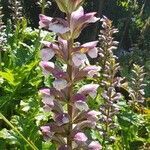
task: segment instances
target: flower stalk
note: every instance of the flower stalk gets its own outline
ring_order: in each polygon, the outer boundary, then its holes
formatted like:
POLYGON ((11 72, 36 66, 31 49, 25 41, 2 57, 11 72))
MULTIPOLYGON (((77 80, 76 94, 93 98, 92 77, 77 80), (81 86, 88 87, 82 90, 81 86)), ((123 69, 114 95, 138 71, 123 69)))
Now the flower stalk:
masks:
POLYGON ((103 88, 102 96, 103 100, 103 104, 100 107, 100 111, 102 115, 101 114, 100 120, 102 123, 101 128, 99 128, 101 134, 103 138, 102 143, 103 148, 106 149, 109 143, 116 141, 115 140, 115 126, 116 128, 115 121, 115 115, 118 113, 119 109, 117 105, 117 103, 121 97, 121 93, 119 93, 114 89, 117 87, 121 87, 121 81, 124 80, 120 77, 116 77, 116 73, 117 73, 120 67, 118 63, 116 63, 116 57, 113 53, 113 50, 117 48, 116 46, 118 43, 118 42, 113 40, 113 34, 117 32, 117 28, 116 30, 112 25, 112 23, 108 18, 104 17, 100 20, 102 21, 102 26, 104 29, 100 31, 101 34, 99 35, 100 39, 101 45, 99 49, 100 60, 100 64, 102 68, 101 73, 102 77, 102 81, 101 79, 100 83, 103 88))
POLYGON ((82 6, 81 5, 81 1, 71 1, 70 3, 66 3, 66 1, 56 1, 60 9, 66 13, 66 19, 58 18, 54 18, 48 17, 44 15, 40 15, 40 27, 54 32, 57 34, 58 38, 57 42, 42 41, 43 47, 40 53, 42 60, 40 63, 43 73, 46 76, 52 75, 54 79, 53 87, 41 89, 40 92, 42 96, 43 108, 46 111, 53 111, 53 122, 47 124, 42 126, 41 129, 45 140, 51 140, 55 142, 59 150, 66 149, 64 150, 89 149, 93 150, 95 146, 99 150, 101 149, 101 145, 96 141, 92 141, 85 136, 84 131, 85 129, 94 127, 97 121, 99 113, 96 111, 90 109, 87 103, 88 97, 95 98, 99 85, 90 83, 92 84, 85 85, 79 89, 76 89, 76 85, 84 78, 90 76, 90 77, 97 76, 100 69, 97 65, 90 65, 87 56, 88 55, 92 58, 96 58, 98 52, 96 46, 98 42, 96 41, 76 45, 73 40, 77 39, 84 27, 91 23, 95 22, 100 19, 95 17, 95 13, 91 13, 85 14, 82 6), (61 67, 57 65, 56 60, 61 63, 61 67), (56 61, 50 61, 55 56, 56 61))
POLYGON ((129 102, 133 109, 134 110, 138 110, 136 111, 140 110, 140 107, 144 107, 141 105, 143 105, 145 100, 144 95, 145 95, 144 88, 147 85, 145 84, 144 83, 144 77, 145 75, 143 67, 144 69, 143 65, 142 67, 138 65, 134 64, 133 66, 132 73, 131 84, 130 95, 131 99, 130 102, 129 102))

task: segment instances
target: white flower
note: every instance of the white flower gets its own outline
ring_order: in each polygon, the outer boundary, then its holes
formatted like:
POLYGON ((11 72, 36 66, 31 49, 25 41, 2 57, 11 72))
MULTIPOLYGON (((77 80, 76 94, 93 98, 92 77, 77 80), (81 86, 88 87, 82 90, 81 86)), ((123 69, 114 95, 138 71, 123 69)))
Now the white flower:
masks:
POLYGON ((63 79, 56 79, 53 83, 54 88, 60 91, 61 90, 67 87, 67 81, 63 79))
POLYGON ((51 23, 50 22, 49 27, 48 29, 56 33, 64 34, 65 33, 69 31, 71 29, 69 27, 65 27, 61 24, 51 23))
POLYGON ((88 55, 92 58, 97 58, 98 54, 98 50, 95 46, 94 48, 88 51, 88 55))
POLYGON ((85 54, 81 53, 77 53, 73 54, 72 60, 74 64, 74 65, 78 67, 82 65, 88 60, 85 54))
POLYGON ((50 74, 50 71, 48 71, 49 69, 47 68, 54 69, 55 66, 53 62, 43 61, 42 60, 39 64, 41 67, 44 75, 46 76, 50 74))
POLYGON ((43 48, 41 51, 41 57, 43 61, 47 61, 53 58, 55 54, 55 53, 52 49, 48 48, 43 48))
POLYGON ((50 105, 52 104, 55 98, 53 97, 55 96, 50 95, 52 96, 44 95, 43 98, 42 102, 45 104, 50 105))
POLYGON ((92 77, 91 78, 95 75, 99 76, 99 72, 101 69, 100 65, 99 67, 98 65, 97 70, 95 69, 94 71, 94 69, 89 71, 88 73, 88 77, 92 77))
POLYGON ((89 108, 86 102, 85 102, 81 100, 75 102, 75 107, 79 109, 81 111, 87 111, 89 108))

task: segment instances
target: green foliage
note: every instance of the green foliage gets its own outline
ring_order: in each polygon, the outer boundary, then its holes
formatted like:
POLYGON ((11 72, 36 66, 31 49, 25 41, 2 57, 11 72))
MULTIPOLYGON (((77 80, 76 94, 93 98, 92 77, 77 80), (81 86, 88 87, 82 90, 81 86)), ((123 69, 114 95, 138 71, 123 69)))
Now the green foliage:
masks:
MULTIPOLYGON (((40 125, 50 120, 52 113, 45 113, 41 107, 41 99, 38 94, 38 90, 43 87, 44 83, 47 87, 52 84, 52 77, 44 79, 38 64, 39 64, 39 52, 41 48, 40 40, 46 40, 51 41, 55 39, 55 35, 46 31, 42 31, 38 29, 33 29, 27 26, 27 20, 23 18, 16 23, 15 28, 8 20, 7 23, 5 32, 6 36, 6 51, 0 51, 0 101, 0 150, 28 150, 32 149, 47 150, 55 150, 56 146, 51 142, 44 142, 39 129, 40 125)), ((106 147, 110 150, 145 150, 150 148, 150 99, 149 101, 150 93, 150 62, 149 55, 150 57, 149 44, 149 26, 150 22, 149 15, 149 10, 148 6, 140 1, 124 0, 118 0, 116 1, 111 1, 111 7, 107 8, 108 14, 116 14, 112 16, 114 23, 119 28, 120 32, 117 37, 118 39, 122 38, 124 30, 124 21, 122 18, 129 17, 130 19, 129 38, 131 38, 131 48, 133 48, 133 52, 125 52, 127 53, 119 58, 122 69, 122 74, 126 76, 129 81, 131 80, 131 72, 134 63, 141 65, 143 65, 146 72, 146 76, 143 81, 148 85, 145 87, 146 101, 140 112, 136 112, 132 107, 128 105, 128 100, 124 99, 117 104, 120 109, 119 113, 115 117, 115 124, 117 125, 116 136, 116 140, 106 147), (119 9, 112 9, 117 8, 119 9)), ((92 109, 99 110, 99 107, 104 101, 101 95, 102 91, 100 87, 97 97, 93 100, 89 99, 88 104, 92 109)), ((100 135, 100 132, 96 130, 87 131, 89 135, 92 138, 101 142, 103 141, 100 135)), ((77 88, 91 81, 96 82, 96 79, 89 79, 78 83, 77 88)), ((87 2, 86 7, 91 7, 92 2, 87 2)), ((104 80, 101 73, 100 80, 104 80)), ((98 126, 101 126, 101 121, 98 126)))
MULTIPOLYGON (((27 23, 25 19, 20 20, 13 31, 11 24, 7 24, 7 50, 2 52, 1 51, 2 55, 0 75, 1 82, 0 87, 0 111, 21 134, 25 138, 29 140, 31 144, 36 145, 41 150, 42 144, 41 137, 39 133, 39 129, 38 127, 41 121, 47 120, 47 115, 40 108, 41 103, 38 94, 38 89, 42 87, 43 83, 41 71, 38 65, 39 63, 39 50, 41 46, 40 39, 46 39, 53 40, 53 35, 49 33, 49 34, 45 31, 33 30, 27 27, 27 23)), ((0 123, 0 149, 13 149, 11 148, 18 149, 31 149, 30 145, 24 140, 22 138, 10 125, 1 118, 0 123)))

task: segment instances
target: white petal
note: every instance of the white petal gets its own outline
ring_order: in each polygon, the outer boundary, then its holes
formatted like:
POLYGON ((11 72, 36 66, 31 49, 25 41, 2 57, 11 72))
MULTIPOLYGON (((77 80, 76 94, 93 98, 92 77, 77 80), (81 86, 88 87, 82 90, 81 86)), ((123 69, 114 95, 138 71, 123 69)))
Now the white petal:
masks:
POLYGON ((63 34, 70 30, 70 28, 68 27, 64 27, 64 26, 60 24, 56 24, 52 23, 50 24, 49 25, 49 30, 54 31, 52 32, 63 34))
POLYGON ((85 54, 81 53, 75 53, 72 58, 72 60, 75 66, 79 67, 80 66, 86 62, 87 60, 87 58, 85 54))
POLYGON ((41 50, 41 56, 43 61, 47 61, 53 58, 55 54, 55 52, 51 49, 49 48, 45 48, 41 50))
POLYGON ((60 91, 61 90, 67 87, 67 81, 63 79, 56 79, 53 83, 54 88, 60 91))
POLYGON ((98 54, 98 49, 96 48, 94 48, 88 51, 88 55, 92 58, 97 58, 98 54))
POLYGON ((54 100, 54 96, 44 96, 42 101, 44 104, 51 105, 52 104, 54 100))
POLYGON ((76 102, 75 103, 76 108, 77 108, 81 111, 87 111, 89 108, 86 102, 85 102, 81 100, 80 100, 76 102))

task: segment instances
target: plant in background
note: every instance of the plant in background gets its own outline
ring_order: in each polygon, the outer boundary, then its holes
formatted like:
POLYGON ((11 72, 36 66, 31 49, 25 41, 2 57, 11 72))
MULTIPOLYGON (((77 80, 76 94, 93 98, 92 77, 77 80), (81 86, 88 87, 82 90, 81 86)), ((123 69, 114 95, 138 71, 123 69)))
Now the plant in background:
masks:
POLYGON ((134 63, 132 71, 133 74, 131 80, 131 86, 130 95, 131 99, 130 104, 132 105, 133 109, 134 109, 138 108, 137 109, 142 105, 140 104, 144 104, 144 99, 145 101, 144 94, 145 96, 144 88, 146 85, 145 83, 144 85, 144 81, 143 83, 145 74, 142 66, 141 68, 139 65, 135 65, 134 63))
POLYGON ((98 50, 96 47, 98 41, 94 41, 83 44, 74 44, 74 40, 78 38, 83 28, 84 28, 90 23, 95 22, 100 19, 95 17, 95 13, 89 13, 85 14, 82 5, 81 7, 82 0, 70 1, 66 1, 56 0, 60 10, 66 13, 66 19, 58 18, 54 18, 48 17, 44 15, 40 15, 40 27, 54 32, 58 35, 58 39, 56 42, 52 42, 42 41, 43 45, 43 48, 40 53, 43 61, 39 62, 45 76, 52 75, 53 79, 52 87, 48 88, 44 88, 40 90, 42 97, 43 107, 44 111, 53 112, 52 121, 48 122, 40 128, 42 132, 45 140, 50 140, 58 146, 56 147, 60 150, 64 149, 69 150, 78 150, 80 149, 97 150, 101 149, 101 145, 96 141, 92 141, 87 137, 85 133, 85 129, 95 128, 96 123, 98 118, 99 112, 90 109, 87 103, 88 97, 95 98, 96 96, 99 85, 93 83, 84 85, 78 89, 77 87, 79 82, 86 77, 90 77, 97 76, 98 72, 100 71, 100 67, 94 65, 90 65, 88 60, 87 55, 92 58, 96 58, 98 55, 98 50), (52 61, 52 59, 55 55, 57 61, 52 61))
MULTIPOLYGON (((4 16, 2 12, 2 7, 0 7, 0 51, 1 51, 6 50, 4 48, 6 41, 6 37, 5 30, 6 26, 4 24, 3 20, 3 16, 4 16)), ((0 52, 0 53, 1 53, 2 52, 0 52)))
POLYGON ((45 14, 45 9, 49 7, 50 5, 51 7, 51 1, 49 0, 40 0, 36 3, 41 7, 41 13, 44 14, 45 14))
POLYGON ((119 109, 119 107, 117 105, 118 100, 121 99, 121 94, 116 91, 116 87, 121 87, 121 81, 124 80, 120 77, 116 77, 116 75, 119 69, 119 63, 116 63, 116 59, 115 61, 116 56, 114 55, 113 54, 113 49, 114 49, 118 48, 115 46, 119 43, 118 42, 113 40, 113 34, 117 32, 117 28, 116 30, 112 25, 112 23, 108 18, 104 17, 101 19, 102 23, 103 30, 100 31, 101 34, 99 35, 100 39, 100 49, 99 47, 100 62, 103 69, 101 73, 102 79, 100 82, 100 84, 103 88, 102 96, 103 102, 101 106, 100 107, 101 116, 100 119, 101 124, 99 128, 101 134, 103 138, 102 142, 104 148, 107 148, 109 144, 115 141, 116 137, 116 114, 118 113, 119 109))
POLYGON ((10 7, 12 12, 11 16, 12 14, 12 21, 15 25, 19 20, 21 20, 23 16, 22 12, 23 14, 23 8, 21 2, 22 1, 16 0, 11 0, 9 1, 10 5, 10 7))

